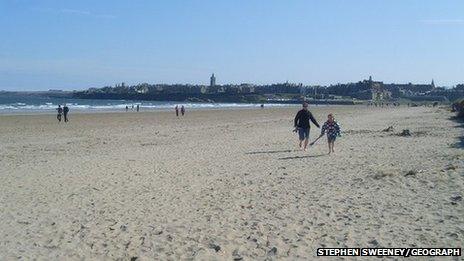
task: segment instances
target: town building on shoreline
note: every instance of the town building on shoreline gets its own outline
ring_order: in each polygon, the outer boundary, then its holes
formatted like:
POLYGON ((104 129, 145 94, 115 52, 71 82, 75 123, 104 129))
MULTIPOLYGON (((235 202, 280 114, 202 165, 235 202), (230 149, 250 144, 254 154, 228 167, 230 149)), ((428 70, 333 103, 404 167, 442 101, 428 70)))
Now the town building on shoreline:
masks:
POLYGON ((108 86, 101 88, 91 88, 87 90, 74 92, 74 96, 78 98, 115 99, 123 99, 174 100, 196 99, 226 101, 246 101, 250 102, 257 101, 293 99, 292 100, 312 99, 319 100, 362 100, 379 103, 393 101, 402 98, 414 101, 452 101, 464 96, 464 85, 458 85, 452 89, 446 89, 442 87, 437 87, 433 78, 430 84, 415 84, 411 83, 403 84, 392 83, 386 84, 381 81, 374 81, 371 76, 367 79, 354 83, 337 84, 328 86, 314 86, 286 82, 263 85, 257 85, 248 83, 217 85, 216 77, 213 72, 210 77, 209 85, 181 84, 151 84, 145 83, 129 86, 124 83, 117 84, 113 87, 108 86))

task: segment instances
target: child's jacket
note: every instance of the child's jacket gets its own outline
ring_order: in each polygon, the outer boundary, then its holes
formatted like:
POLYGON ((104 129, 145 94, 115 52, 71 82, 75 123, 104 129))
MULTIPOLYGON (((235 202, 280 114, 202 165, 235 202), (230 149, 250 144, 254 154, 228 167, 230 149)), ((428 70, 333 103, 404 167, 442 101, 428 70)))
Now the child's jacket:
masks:
POLYGON ((327 121, 323 124, 321 131, 321 135, 324 135, 324 133, 327 133, 327 136, 330 137, 335 137, 340 135, 340 128, 336 121, 331 122, 327 121))

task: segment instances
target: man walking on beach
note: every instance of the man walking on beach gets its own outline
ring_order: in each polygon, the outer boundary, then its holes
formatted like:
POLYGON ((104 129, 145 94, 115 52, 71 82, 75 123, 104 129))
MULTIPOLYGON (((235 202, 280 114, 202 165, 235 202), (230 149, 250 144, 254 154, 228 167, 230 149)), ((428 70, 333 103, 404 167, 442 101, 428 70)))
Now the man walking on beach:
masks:
POLYGON ((303 107, 296 115, 294 121, 295 132, 298 132, 299 138, 299 145, 300 149, 301 149, 303 145, 303 140, 304 142, 304 148, 303 146, 304 151, 306 151, 309 140, 310 128, 310 124, 309 120, 310 120, 314 123, 313 124, 320 128, 319 124, 317 122, 310 111, 308 109, 308 104, 309 103, 305 102, 303 103, 303 107))
POLYGON ((61 122, 61 118, 63 110, 61 106, 62 105, 58 105, 57 112, 57 118, 59 122, 61 122))
POLYGON ((179 109, 177 104, 175 107, 176 116, 178 117, 179 115, 179 109))
POLYGON ((181 113, 183 117, 185 113, 185 108, 182 104, 181 109, 181 113))
POLYGON ((67 105, 65 104, 64 103, 63 111, 64 117, 64 121, 67 122, 68 122, 68 115, 69 109, 67 105))

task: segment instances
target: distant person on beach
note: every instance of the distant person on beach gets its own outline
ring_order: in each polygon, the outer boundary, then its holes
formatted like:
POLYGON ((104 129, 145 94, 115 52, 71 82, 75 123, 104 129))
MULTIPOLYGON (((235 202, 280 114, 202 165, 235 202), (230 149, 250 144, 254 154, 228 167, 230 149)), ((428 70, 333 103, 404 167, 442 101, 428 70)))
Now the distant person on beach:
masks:
POLYGON ((69 109, 67 105, 65 104, 64 103, 63 111, 64 117, 64 121, 67 122, 69 121, 68 117, 69 109))
POLYGON ((185 113, 185 108, 182 104, 181 109, 181 113, 183 117, 185 113))
POLYGON ((264 108, 264 104, 262 104, 260 106, 262 110, 264 108))
POLYGON ((175 107, 176 116, 178 117, 179 115, 179 109, 177 104, 175 107))
POLYGON ((126 105, 125 110, 126 108, 126 112, 128 112, 129 107, 126 105))
POLYGON ((63 110, 61 106, 62 105, 58 105, 57 112, 57 118, 59 122, 61 122, 61 118, 62 116, 63 110))
POLYGON ((136 107, 136 111, 139 112, 140 106, 138 104, 136 107))
POLYGON ((320 128, 319 124, 317 122, 310 111, 308 109, 308 104, 309 103, 305 102, 303 103, 303 107, 296 115, 294 121, 295 132, 298 132, 299 138, 299 145, 300 149, 303 148, 304 152, 305 150, 306 152, 309 139, 310 129, 310 119, 313 123, 313 124, 320 128), (303 143, 304 141, 304 145, 303 147, 303 143))
POLYGON ((334 143, 336 139, 337 136, 340 136, 340 128, 338 124, 335 120, 332 113, 328 115, 328 120, 323 124, 320 137, 322 137, 325 133, 327 136, 327 138, 329 150, 329 154, 333 153, 334 151, 334 143))

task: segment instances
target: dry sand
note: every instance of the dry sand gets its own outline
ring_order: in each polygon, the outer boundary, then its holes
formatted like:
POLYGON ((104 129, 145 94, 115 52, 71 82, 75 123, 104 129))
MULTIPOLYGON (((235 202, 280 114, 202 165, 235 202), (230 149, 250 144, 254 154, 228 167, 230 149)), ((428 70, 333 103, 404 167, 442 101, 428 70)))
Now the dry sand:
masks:
MULTIPOLYGON (((18 116, 0 116, 0 260, 37 258, 45 260, 84 259, 100 260, 105 259, 171 260, 186 259, 212 260, 253 259, 313 259, 318 247, 462 247, 464 236, 464 149, 458 141, 463 135, 462 124, 448 119, 453 115, 444 109, 422 108, 312 107, 312 112, 321 124, 329 111, 333 112, 342 128, 343 137, 336 140, 335 155, 327 155, 326 141, 322 139, 307 152, 297 150, 297 137, 292 131, 292 120, 297 108, 202 111, 193 111, 178 119, 170 112, 71 114, 71 121, 67 124, 57 122, 52 115, 18 116), (396 136, 403 129, 410 129, 412 137, 396 136), (380 131, 391 125, 395 127, 393 132, 380 131)), ((315 138, 320 130, 312 128, 311 139, 315 138)))

